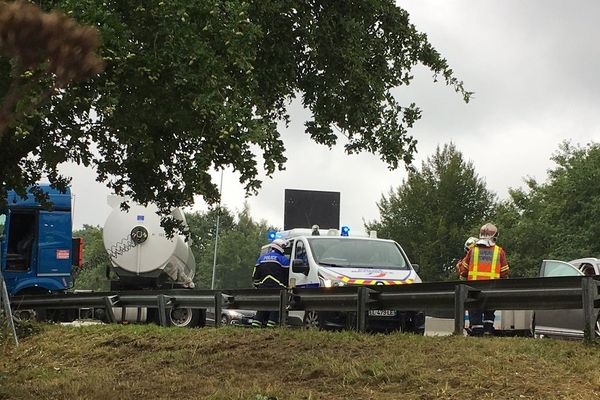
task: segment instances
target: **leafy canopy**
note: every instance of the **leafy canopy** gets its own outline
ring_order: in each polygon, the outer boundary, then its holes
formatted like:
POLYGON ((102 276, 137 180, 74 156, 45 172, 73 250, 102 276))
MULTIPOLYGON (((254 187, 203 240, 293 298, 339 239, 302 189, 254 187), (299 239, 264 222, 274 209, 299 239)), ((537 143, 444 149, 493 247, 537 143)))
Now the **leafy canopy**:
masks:
POLYGON ((532 179, 527 179, 527 188, 511 190, 509 199, 498 207, 495 218, 503 228, 502 236, 511 257, 511 272, 518 276, 537 276, 543 259, 556 259, 567 261, 585 257, 597 257, 600 253, 600 188, 598 181, 600 174, 600 144, 594 143, 581 147, 564 142, 552 159, 557 165, 548 172, 547 182, 539 183, 532 179))
POLYGON ((199 288, 211 288, 214 257, 216 218, 219 212, 219 236, 215 273, 215 288, 252 288, 252 272, 262 245, 267 244, 267 232, 272 229, 263 221, 255 221, 251 216, 247 203, 243 209, 234 216, 227 208, 221 208, 220 213, 217 208, 204 212, 191 213, 186 215, 192 237, 196 238, 193 243, 192 248, 196 258, 196 275, 195 280, 199 288))
MULTIPOLYGON (((63 186, 69 179, 58 174, 57 165, 68 160, 95 168, 99 179, 120 195, 128 195, 139 203, 154 202, 165 212, 173 205, 185 206, 193 203, 193 195, 202 194, 210 203, 219 197, 208 171, 229 166, 240 173, 248 193, 258 190, 259 159, 268 176, 282 168, 286 159, 277 121, 288 121, 287 105, 297 95, 312 114, 305 131, 316 142, 332 147, 341 133, 347 137, 346 152, 375 152, 392 168, 411 160, 417 142, 407 131, 422 114, 416 104, 403 104, 391 95, 391 88, 411 83, 411 69, 420 62, 468 100, 470 95, 438 52, 410 22, 408 13, 389 0, 226 0, 189 1, 185 0, 114 1, 78 0, 42 0, 38 3, 46 10, 58 8, 80 22, 100 29, 105 73, 63 89, 21 123, 12 126, 0 140, 0 191, 10 187, 22 190, 47 175, 52 182, 63 186)), ((9 78, 10 58, 0 58, 0 89, 5 88, 9 78)))
POLYGON ((99 291, 106 291, 110 290, 110 284, 107 278, 107 269, 110 265, 110 258, 104 247, 102 235, 102 228, 97 226, 85 225, 82 228, 73 232, 73 237, 78 237, 83 239, 83 265, 81 270, 74 270, 74 289, 85 289, 99 291))
POLYGON ((421 169, 409 173, 408 178, 397 188, 384 195, 378 203, 380 219, 366 224, 366 230, 376 230, 379 237, 392 239, 398 242, 407 253, 411 261, 421 266, 420 276, 427 281, 455 279, 454 266, 455 261, 464 255, 463 244, 468 237, 473 235, 490 214, 495 196, 486 188, 486 184, 477 174, 471 162, 465 161, 461 152, 452 143, 437 148, 436 152, 423 163, 421 169))

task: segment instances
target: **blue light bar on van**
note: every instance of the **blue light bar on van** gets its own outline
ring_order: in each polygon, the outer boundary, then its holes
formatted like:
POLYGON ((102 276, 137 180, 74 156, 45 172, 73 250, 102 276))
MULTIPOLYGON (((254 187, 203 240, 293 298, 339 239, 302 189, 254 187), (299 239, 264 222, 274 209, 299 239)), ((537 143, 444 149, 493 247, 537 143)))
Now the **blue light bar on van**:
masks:
POLYGON ((272 230, 267 232, 267 239, 270 241, 272 241, 276 239, 280 239, 284 237, 284 235, 280 232, 274 231, 272 230))
POLYGON ((342 226, 341 229, 341 236, 348 236, 349 234, 350 228, 347 226, 342 226))

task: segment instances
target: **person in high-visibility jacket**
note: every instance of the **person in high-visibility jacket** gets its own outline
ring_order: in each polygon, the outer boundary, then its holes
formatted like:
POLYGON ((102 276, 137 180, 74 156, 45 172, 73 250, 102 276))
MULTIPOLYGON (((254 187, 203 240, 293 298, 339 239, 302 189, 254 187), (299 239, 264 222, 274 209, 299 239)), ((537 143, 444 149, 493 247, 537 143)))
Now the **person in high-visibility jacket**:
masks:
MULTIPOLYGON (((287 241, 283 239, 275 239, 270 245, 270 251, 260 256, 257 260, 253 273, 253 284, 255 288, 278 288, 283 289, 287 288, 289 273, 290 259, 284 255, 285 249, 288 245, 287 241)), ((275 327, 279 321, 279 311, 258 311, 255 318, 252 323, 252 327, 261 327, 266 325, 268 327, 275 327)))
MULTIPOLYGON (((496 244, 498 236, 498 230, 496 226, 490 223, 487 223, 480 228, 479 240, 469 249, 465 257, 461 260, 457 266, 460 276, 469 280, 483 280, 508 278, 509 272, 509 268, 504 250, 496 244)), ((469 310, 469 315, 471 334, 476 336, 485 335, 492 335, 494 331, 493 325, 495 316, 495 310, 469 310)))

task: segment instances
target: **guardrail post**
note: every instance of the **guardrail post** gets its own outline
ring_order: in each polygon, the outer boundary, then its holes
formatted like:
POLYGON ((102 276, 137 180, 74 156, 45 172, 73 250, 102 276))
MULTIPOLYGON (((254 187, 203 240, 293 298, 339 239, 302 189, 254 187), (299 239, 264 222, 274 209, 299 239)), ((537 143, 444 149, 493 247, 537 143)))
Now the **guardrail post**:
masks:
POLYGON ((280 289, 279 308, 279 326, 287 326, 288 312, 288 293, 287 289, 282 289, 281 291, 280 289))
POLYGON ((0 270, 0 302, 3 306, 5 317, 8 325, 11 330, 15 344, 18 347, 19 344, 14 323, 9 297, 5 282, 3 278, 2 272, 0 270))
POLYGON ((466 285, 460 284, 455 287, 455 292, 454 323, 454 335, 463 335, 464 330, 465 326, 464 320, 465 312, 465 303, 467 299, 470 288, 466 285))
POLYGON ((214 326, 217 328, 221 326, 222 325, 221 320, 222 307, 223 299, 222 292, 218 291, 217 290, 214 294, 214 326))
POLYGON ((158 309, 159 320, 160 326, 167 326, 166 304, 166 296, 164 295, 158 295, 157 297, 158 309))
POLYGON ((582 290, 582 298, 584 321, 584 340, 588 343, 594 342, 595 334, 596 319, 594 313, 594 301, 598 296, 598 283, 590 277, 586 277, 581 280, 582 290))
POLYGON ((116 320, 115 315, 113 311, 113 308, 118 299, 118 296, 114 295, 116 296, 104 296, 105 312, 109 323, 115 323, 116 320))
POLYGON ((362 286, 358 288, 357 299, 357 311, 356 328, 358 332, 365 332, 366 328, 367 307, 368 291, 367 287, 362 286))

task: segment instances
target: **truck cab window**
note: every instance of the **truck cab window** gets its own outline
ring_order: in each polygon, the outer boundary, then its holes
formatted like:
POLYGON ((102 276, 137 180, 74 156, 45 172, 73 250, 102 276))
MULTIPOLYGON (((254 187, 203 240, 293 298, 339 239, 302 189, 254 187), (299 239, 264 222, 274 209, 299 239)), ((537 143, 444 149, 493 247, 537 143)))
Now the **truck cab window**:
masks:
POLYGON ((6 264, 6 270, 15 271, 29 271, 31 258, 35 237, 36 219, 34 213, 22 213, 12 212, 10 218, 10 223, 8 227, 8 238, 6 264))

